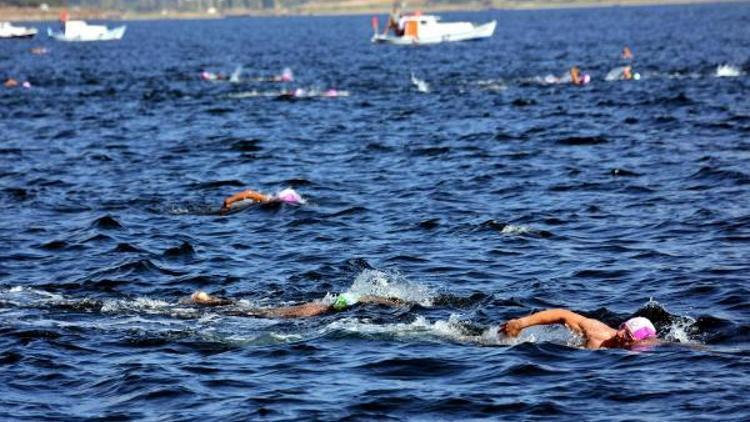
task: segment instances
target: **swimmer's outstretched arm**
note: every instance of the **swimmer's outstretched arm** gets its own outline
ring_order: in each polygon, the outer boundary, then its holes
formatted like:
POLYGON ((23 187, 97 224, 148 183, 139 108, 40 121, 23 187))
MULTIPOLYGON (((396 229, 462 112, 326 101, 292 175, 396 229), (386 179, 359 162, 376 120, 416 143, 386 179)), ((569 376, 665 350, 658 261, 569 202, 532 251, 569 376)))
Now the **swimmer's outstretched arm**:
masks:
POLYGON ((318 316, 330 312, 332 309, 331 305, 314 302, 304 304, 286 307, 272 308, 264 308, 252 310, 246 313, 249 316, 271 317, 284 318, 304 318, 318 316))
MULTIPOLYGON (((323 314, 328 312, 332 309, 331 305, 313 302, 303 304, 294 306, 274 308, 260 308, 247 311, 234 311, 233 315, 242 316, 279 317, 284 318, 298 318, 315 316, 323 314)), ((192 294, 184 303, 206 306, 222 306, 233 305, 235 302, 229 299, 213 296, 199 290, 192 294)))
POLYGON ((584 331, 582 325, 588 318, 568 310, 562 309, 550 309, 542 311, 517 319, 508 320, 501 328, 502 332, 509 336, 514 337, 519 334, 521 330, 533 326, 539 325, 562 324, 573 330, 580 332, 584 331))
POLYGON ((233 203, 245 200, 251 200, 262 203, 269 202, 272 200, 272 197, 253 190, 245 190, 226 198, 223 203, 223 209, 229 209, 233 203))
MULTIPOLYGON (((331 304, 326 304, 318 302, 310 302, 304 304, 293 306, 276 308, 258 309, 250 311, 249 314, 255 316, 290 318, 303 318, 316 316, 335 311, 335 307, 331 304)), ((365 295, 359 298, 358 303, 368 304, 368 303, 385 305, 390 306, 402 306, 405 302, 399 299, 365 295)))
POLYGON ((404 300, 397 298, 385 297, 369 295, 359 297, 359 303, 368 303, 384 305, 396 307, 406 304, 404 300))

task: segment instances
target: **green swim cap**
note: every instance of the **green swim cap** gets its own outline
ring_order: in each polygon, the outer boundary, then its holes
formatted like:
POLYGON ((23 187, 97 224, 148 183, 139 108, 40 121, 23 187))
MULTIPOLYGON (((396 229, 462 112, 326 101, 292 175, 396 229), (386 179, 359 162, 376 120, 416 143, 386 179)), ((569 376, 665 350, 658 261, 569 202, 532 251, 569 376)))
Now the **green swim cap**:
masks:
POLYGON ((356 304, 358 301, 358 296, 350 293, 340 293, 337 297, 333 303, 332 306, 335 311, 341 311, 352 305, 356 304))
POLYGON ((333 303, 332 306, 335 311, 341 311, 347 308, 348 304, 345 296, 343 295, 338 295, 336 299, 333 303))

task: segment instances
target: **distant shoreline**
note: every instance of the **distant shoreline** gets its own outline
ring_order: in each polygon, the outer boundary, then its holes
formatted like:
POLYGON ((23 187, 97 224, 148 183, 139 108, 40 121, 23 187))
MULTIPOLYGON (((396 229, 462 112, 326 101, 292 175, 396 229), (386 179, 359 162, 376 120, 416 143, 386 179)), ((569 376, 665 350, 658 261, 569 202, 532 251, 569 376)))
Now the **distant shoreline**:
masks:
MULTIPOLYGON (((390 8, 384 8, 383 4, 375 2, 369 3, 365 1, 359 7, 342 7, 337 2, 328 7, 320 5, 288 9, 268 10, 233 10, 214 14, 194 12, 139 13, 112 11, 96 9, 71 9, 70 14, 73 19, 94 20, 126 20, 130 21, 149 20, 170 20, 215 19, 238 17, 332 16, 349 15, 387 15, 390 8)), ((650 6, 673 6, 699 4, 722 4, 745 3, 749 0, 586 0, 565 0, 552 2, 535 0, 521 1, 500 0, 489 2, 479 2, 456 5, 443 5, 431 7, 410 7, 407 12, 420 9, 428 13, 493 10, 542 10, 580 8, 650 6)), ((51 8, 45 11, 35 8, 25 8, 0 6, 0 21, 24 22, 47 21, 57 21, 62 8, 51 8)))

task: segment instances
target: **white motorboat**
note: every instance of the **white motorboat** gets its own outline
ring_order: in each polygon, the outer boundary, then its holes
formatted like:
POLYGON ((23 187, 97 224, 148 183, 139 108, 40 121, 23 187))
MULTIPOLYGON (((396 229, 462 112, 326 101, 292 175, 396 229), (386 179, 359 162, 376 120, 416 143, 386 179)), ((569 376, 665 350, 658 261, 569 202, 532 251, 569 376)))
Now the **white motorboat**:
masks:
POLYGON ((35 36, 38 32, 36 28, 30 28, 12 25, 10 22, 0 22, 0 39, 25 38, 30 38, 35 36))
POLYGON ((447 23, 441 22, 439 16, 429 15, 411 15, 401 17, 397 26, 403 30, 403 35, 385 34, 373 34, 372 43, 385 43, 401 45, 432 44, 444 42, 473 40, 491 37, 494 33, 497 23, 496 19, 480 26, 469 22, 457 22, 447 23))
POLYGON ((68 21, 64 23, 64 30, 55 32, 50 28, 48 28, 48 35, 58 41, 80 42, 87 41, 104 41, 119 40, 123 37, 126 30, 125 25, 110 29, 103 25, 89 25, 83 21, 68 21))

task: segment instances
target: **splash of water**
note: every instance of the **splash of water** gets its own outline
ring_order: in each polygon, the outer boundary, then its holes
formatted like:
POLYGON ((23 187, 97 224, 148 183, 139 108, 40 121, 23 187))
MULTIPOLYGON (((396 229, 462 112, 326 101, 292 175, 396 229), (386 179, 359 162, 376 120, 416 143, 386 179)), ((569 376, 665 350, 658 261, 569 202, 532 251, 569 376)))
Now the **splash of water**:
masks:
POLYGON ((407 302, 415 303, 425 306, 432 306, 433 301, 435 294, 427 287, 409 282, 405 277, 396 272, 387 272, 379 270, 367 269, 361 272, 355 279, 353 283, 345 293, 360 296, 368 295, 391 298, 397 298, 407 302))
POLYGON ((229 79, 230 83, 239 83, 243 69, 243 67, 238 65, 231 75, 229 79))
POLYGON ((735 66, 727 64, 717 66, 715 73, 715 77, 737 77, 742 75, 743 73, 741 69, 735 66))
POLYGON ((509 235, 519 235, 529 233, 533 231, 529 226, 519 225, 507 224, 502 228, 501 233, 509 235))
POLYGON ((411 83, 414 85, 418 92, 425 93, 429 93, 430 91, 430 86, 425 80, 417 78, 413 72, 411 74, 411 83))

